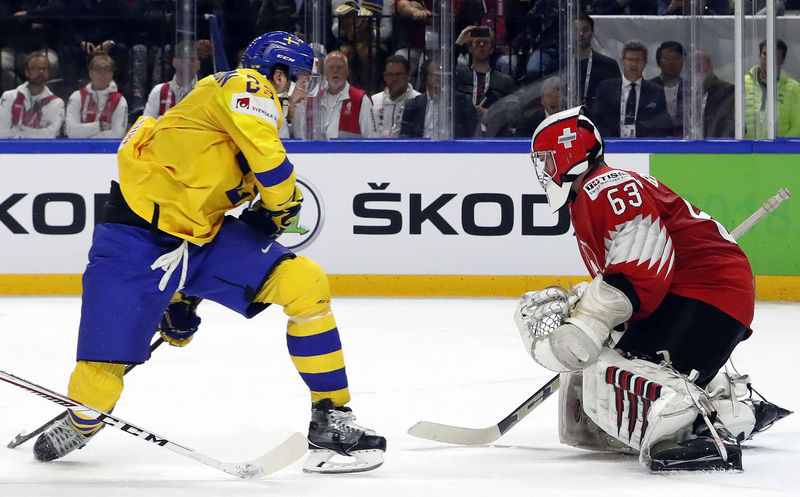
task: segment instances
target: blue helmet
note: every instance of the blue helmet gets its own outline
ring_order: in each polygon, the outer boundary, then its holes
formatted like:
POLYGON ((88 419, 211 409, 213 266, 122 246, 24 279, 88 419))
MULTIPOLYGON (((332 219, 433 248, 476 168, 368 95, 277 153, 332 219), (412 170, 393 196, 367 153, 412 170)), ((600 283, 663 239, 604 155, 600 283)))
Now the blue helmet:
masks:
POLYGON ((288 76, 291 81, 296 81, 301 74, 305 72, 309 73, 310 78, 307 90, 309 96, 314 96, 319 88, 321 79, 319 72, 319 62, 310 46, 294 35, 281 31, 267 33, 256 38, 248 46, 241 60, 242 67, 254 69, 267 77, 271 77, 276 66, 283 66, 288 69, 288 76))

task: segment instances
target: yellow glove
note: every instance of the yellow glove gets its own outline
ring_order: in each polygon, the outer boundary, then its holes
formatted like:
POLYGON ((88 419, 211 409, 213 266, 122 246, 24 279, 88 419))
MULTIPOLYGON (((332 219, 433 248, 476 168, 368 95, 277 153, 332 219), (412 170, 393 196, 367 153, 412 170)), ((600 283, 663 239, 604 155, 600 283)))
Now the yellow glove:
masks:
POLYGON ((240 215, 239 219, 246 223, 275 238, 279 236, 292 224, 299 214, 303 199, 302 193, 296 184, 294 192, 290 199, 278 206, 280 210, 270 210, 265 208, 261 200, 258 201, 240 215))
POLYGON ((189 296, 177 292, 172 298, 159 325, 158 330, 163 338, 171 345, 182 347, 188 344, 192 339, 200 324, 201 320, 196 313, 197 306, 202 300, 201 298, 189 296))

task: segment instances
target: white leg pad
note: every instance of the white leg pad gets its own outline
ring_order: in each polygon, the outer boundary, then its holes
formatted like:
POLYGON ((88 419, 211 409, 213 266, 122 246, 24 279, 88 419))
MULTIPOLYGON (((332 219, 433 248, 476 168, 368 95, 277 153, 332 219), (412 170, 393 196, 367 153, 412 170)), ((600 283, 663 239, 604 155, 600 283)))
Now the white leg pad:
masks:
POLYGON ((705 394, 703 390, 688 381, 669 368, 640 359, 628 360, 610 348, 604 348, 596 362, 583 371, 584 410, 591 420, 611 436, 635 450, 639 451, 641 463, 649 468, 649 449, 657 442, 668 438, 682 442, 690 435, 692 426, 699 412, 693 399, 705 394))
POLYGON ((583 406, 582 372, 561 372, 559 394, 559 439, 563 444, 588 450, 608 452, 619 452, 629 454, 634 454, 638 452, 624 444, 601 429, 584 413, 583 406))

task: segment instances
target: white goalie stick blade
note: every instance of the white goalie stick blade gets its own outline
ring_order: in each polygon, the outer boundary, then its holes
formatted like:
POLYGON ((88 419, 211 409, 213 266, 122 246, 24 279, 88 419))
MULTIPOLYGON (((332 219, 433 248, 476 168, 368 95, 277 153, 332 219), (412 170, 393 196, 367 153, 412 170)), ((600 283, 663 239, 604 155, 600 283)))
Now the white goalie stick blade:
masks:
POLYGON ((277 471, 298 460, 307 451, 307 440, 301 433, 295 433, 269 452, 256 459, 235 463, 221 461, 165 438, 113 415, 73 400, 63 395, 1 370, 0 371, 0 380, 19 387, 38 396, 79 413, 89 415, 112 427, 158 446, 162 447, 206 465, 243 479, 255 479, 277 471))
POLYGON ((408 430, 408 434, 419 438, 446 443, 461 445, 486 445, 497 440, 510 429, 537 407, 554 392, 558 390, 560 383, 560 376, 556 375, 535 393, 497 424, 484 428, 467 428, 426 421, 421 421, 417 423, 408 430))

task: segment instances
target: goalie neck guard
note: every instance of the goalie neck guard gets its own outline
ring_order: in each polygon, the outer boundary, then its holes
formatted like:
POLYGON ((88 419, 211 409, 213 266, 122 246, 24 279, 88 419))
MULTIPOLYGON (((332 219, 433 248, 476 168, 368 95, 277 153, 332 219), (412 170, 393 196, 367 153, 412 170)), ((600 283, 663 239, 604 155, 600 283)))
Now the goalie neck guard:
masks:
POLYGON ((321 77, 319 70, 319 62, 310 46, 294 35, 281 31, 275 31, 259 36, 250 43, 242 57, 241 62, 242 67, 254 69, 267 77, 271 77, 275 68, 279 67, 285 70, 290 80, 296 82, 303 73, 308 73, 309 81, 306 90, 310 97, 314 97, 320 87, 321 77))
POLYGON ((532 137, 531 146, 531 156, 538 179, 547 196, 548 202, 554 213, 567 202, 572 185, 579 175, 588 170, 590 162, 602 156, 604 151, 604 142, 592 121, 584 115, 585 109, 582 105, 549 116, 539 124, 532 137))

